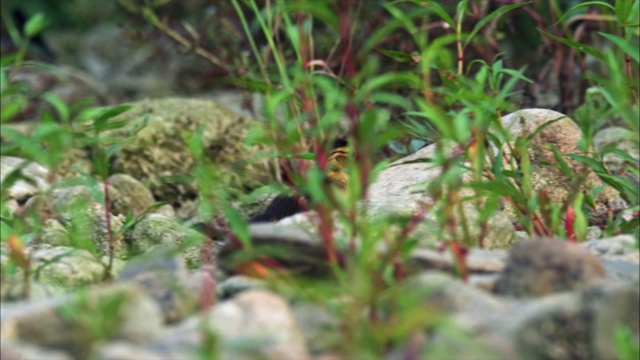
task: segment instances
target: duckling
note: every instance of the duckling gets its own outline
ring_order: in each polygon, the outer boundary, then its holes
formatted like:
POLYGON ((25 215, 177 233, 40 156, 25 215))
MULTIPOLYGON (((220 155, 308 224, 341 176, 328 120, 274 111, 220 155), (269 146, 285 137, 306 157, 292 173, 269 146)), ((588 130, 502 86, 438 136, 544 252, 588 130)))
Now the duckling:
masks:
POLYGON ((348 177, 347 173, 343 171, 346 168, 348 159, 347 141, 343 139, 337 139, 333 145, 333 149, 328 158, 328 172, 327 177, 329 182, 337 186, 341 191, 346 191, 348 177))
MULTIPOLYGON (((296 195, 291 196, 283 195, 278 195, 270 204, 263 213, 251 219, 250 222, 272 222, 308 210, 308 199, 306 196, 296 195)), ((347 140, 342 139, 338 139, 333 142, 332 150, 328 156, 327 177, 327 181, 335 186, 342 191, 346 191, 348 179, 348 175, 343 170, 346 168, 348 159, 347 140)))

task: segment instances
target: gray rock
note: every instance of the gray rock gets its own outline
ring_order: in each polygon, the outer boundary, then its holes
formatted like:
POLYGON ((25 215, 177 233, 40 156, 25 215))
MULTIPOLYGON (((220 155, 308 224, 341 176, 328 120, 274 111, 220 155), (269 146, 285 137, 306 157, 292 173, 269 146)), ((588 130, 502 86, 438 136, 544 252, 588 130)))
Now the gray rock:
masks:
POLYGON ((167 330, 160 339, 156 340, 145 346, 145 350, 171 358, 186 359, 202 356, 209 358, 234 359, 281 359, 302 360, 310 358, 300 329, 288 304, 279 296, 263 290, 248 290, 227 301, 221 302, 204 314, 191 317, 180 324, 167 330))
MULTIPOLYGON (((435 157, 437 146, 432 144, 407 157, 398 160, 382 171, 368 189, 367 210, 374 218, 385 217, 401 217, 408 218, 425 206, 434 207, 434 201, 428 191, 428 185, 441 175, 441 168, 430 162, 418 162, 435 157)), ((507 216, 497 211, 488 219, 484 242, 485 248, 507 248, 516 241, 513 225, 507 216)), ((457 219, 458 229, 455 235, 448 232, 441 232, 439 223, 434 213, 430 212, 425 218, 412 236, 424 243, 432 243, 439 240, 455 238, 462 239, 461 219, 457 219)), ((479 214, 474 204, 468 203, 463 206, 464 215, 467 220, 467 228, 470 238, 476 242, 482 232, 478 222, 479 214)))
POLYGON ((509 255, 507 266, 496 285, 496 293, 509 296, 524 297, 539 296, 558 291, 565 291, 587 287, 602 282, 606 277, 605 269, 597 258, 588 251, 576 244, 557 239, 537 239, 520 242, 514 246, 509 255))
MULTIPOLYGON (((187 262, 196 263, 201 260, 200 250, 204 241, 210 241, 205 236, 194 230, 181 225, 172 218, 158 214, 147 214, 130 230, 126 233, 126 238, 131 250, 132 254, 140 254, 148 251, 155 246, 167 246, 180 252, 187 262)), ((215 247, 213 250, 215 255, 215 247)))
MULTIPOLYGON (((635 134, 630 130, 620 127, 609 127, 599 131, 594 135, 593 142, 595 151, 603 155, 603 162, 606 168, 614 175, 620 175, 624 172, 626 166, 630 165, 638 169, 640 165, 639 159, 640 155, 638 145, 637 133, 635 134), (610 152, 614 149, 622 150, 632 157, 636 159, 635 163, 631 163, 620 156, 610 152)), ((638 184, 638 177, 634 175, 630 174, 636 185, 638 184)))
MULTIPOLYGON (((48 245, 37 245, 29 249, 33 278, 37 281, 67 290, 80 286, 98 283, 105 279, 105 269, 109 259, 95 256, 88 251, 65 246, 52 247, 48 245)), ((117 273, 122 266, 123 262, 114 258, 113 273, 117 273)))
POLYGON ((339 352, 343 339, 340 329, 340 323, 339 319, 325 308, 321 306, 309 303, 299 303, 293 306, 292 310, 295 317, 300 326, 310 353, 317 358, 320 355, 326 354, 334 352, 339 352))
POLYGON ((17 341, 2 341, 0 344, 0 352, 3 360, 34 360, 38 359, 55 360, 70 360, 74 359, 70 355, 63 351, 45 349, 25 342, 17 341))
MULTIPOLYGON (((485 273, 493 273, 500 272, 505 269, 506 253, 500 250, 488 250, 472 248, 467 252, 466 264, 467 268, 470 272, 485 273)), ((420 248, 412 251, 410 256, 410 260, 417 263, 423 270, 435 269, 440 270, 445 270, 451 272, 455 272, 457 266, 453 258, 451 251, 447 250, 442 252, 420 248)))
POLYGON ((615 281, 636 282, 640 281, 640 269, 637 263, 617 260, 613 260, 603 259, 602 263, 606 271, 608 278, 615 281))
MULTIPOLYGON (((128 248, 124 243, 123 232, 125 217, 121 215, 116 216, 111 213, 107 221, 107 212, 103 205, 97 202, 95 196, 104 196, 100 194, 94 194, 89 188, 82 186, 75 186, 59 189, 54 191, 51 199, 47 201, 55 218, 67 231, 69 238, 69 243, 73 246, 84 248, 95 248, 103 254, 109 254, 110 243, 113 238, 115 256, 125 260, 129 255, 128 248)), ((103 189, 96 189, 97 192, 103 189)))
POLYGON ((8 156, 0 156, 0 181, 3 185, 3 191, 7 191, 7 197, 4 201, 7 203, 8 209, 11 213, 16 213, 27 200, 36 195, 49 189, 51 185, 46 181, 49 177, 49 170, 39 164, 31 162, 20 158, 8 156), (7 177, 22 166, 21 172, 25 178, 20 178, 8 187, 4 182, 7 177))
POLYGON ((425 358, 448 359, 476 358, 509 359, 617 359, 615 344, 616 329, 621 326, 631 330, 632 338, 638 339, 639 293, 638 284, 602 284, 585 290, 553 294, 533 299, 521 300, 502 298, 489 298, 487 293, 475 294, 455 279, 440 278, 429 275, 420 277, 422 284, 431 289, 423 299, 428 306, 434 306, 441 311, 448 310, 450 317, 431 330, 431 338, 420 346, 420 356, 425 358))
POLYGON ((630 235, 621 235, 613 237, 591 240, 580 244, 592 253, 602 259, 625 261, 638 264, 640 261, 640 249, 637 248, 636 239, 630 235))
POLYGON ((174 250, 165 247, 163 248, 156 248, 138 257, 130 259, 119 274, 117 281, 132 281, 138 284, 149 296, 155 300, 162 310, 165 324, 176 323, 196 311, 198 294, 185 287, 184 283, 188 280, 189 274, 182 258, 176 254, 174 250))
POLYGON ((247 357, 263 356, 268 359, 282 359, 301 360, 310 358, 298 324, 287 302, 279 296, 269 292, 260 290, 252 290, 241 293, 229 301, 221 303, 210 312, 209 324, 217 328, 223 339, 223 344, 227 344, 229 350, 228 354, 243 354, 247 357), (252 349, 245 348, 249 344, 253 344, 252 349))
MULTIPOLYGON (((10 302, 24 300, 24 278, 21 276, 16 276, 12 277, 4 277, 0 283, 0 301, 10 302)), ((41 282, 30 279, 28 286, 29 286, 28 295, 29 299, 38 299, 49 298, 56 295, 62 294, 64 290, 49 284, 44 284, 41 282)))
POLYGON ((111 287, 91 289, 83 294, 74 294, 17 304, 4 304, 0 309, 0 325, 2 342, 9 341, 22 341, 52 350, 64 350, 76 358, 88 358, 95 343, 111 339, 125 339, 129 342, 138 344, 147 342, 158 335, 161 329, 162 316, 158 306, 133 284, 119 284, 111 287))
POLYGON ((585 237, 586 241, 588 241, 598 239, 602 236, 603 232, 600 228, 599 226, 589 226, 587 229, 587 233, 585 237))
POLYGON ((165 354, 155 353, 146 349, 142 346, 136 345, 123 341, 113 341, 98 348, 94 353, 93 360, 165 360, 166 358, 165 354))
MULTIPOLYGON (((540 131, 529 144, 529 155, 536 170, 532 175, 532 184, 534 191, 545 190, 553 203, 562 203, 572 191, 572 180, 564 176, 551 165, 555 164, 555 158, 548 144, 554 144, 562 154, 578 153, 577 142, 582 136, 580 129, 571 119, 559 113, 544 109, 526 109, 504 116, 501 120, 504 127, 510 133, 513 141, 517 136, 525 136, 531 134, 540 126, 557 119, 561 119, 540 131)), ((432 144, 409 156, 395 162, 381 172, 376 181, 369 187, 367 208, 373 215, 388 214, 410 216, 423 207, 436 205, 427 189, 429 184, 441 175, 441 169, 432 163, 423 161, 435 157, 438 144, 432 144)), ((494 215, 488 224, 487 247, 508 248, 516 239, 508 220, 502 219, 500 215, 494 215)), ((605 187, 596 197, 596 205, 600 206, 620 198, 619 194, 612 187, 605 187)), ((589 170, 575 160, 567 158, 571 172, 578 173, 589 170)), ((424 234, 438 234, 438 222, 431 217, 425 229, 424 234)), ((469 221, 471 238, 476 239, 481 232, 476 221, 469 221)), ((600 186, 602 182, 592 170, 588 175, 587 180, 593 186, 600 186)), ((505 211, 512 221, 517 221, 516 211, 507 205, 505 211)), ((474 190, 463 188, 462 195, 474 195, 474 190)), ((461 176, 464 182, 473 180, 468 172, 461 176)), ((466 215, 472 218, 477 217, 474 213, 475 209, 469 211, 465 208, 466 215)), ((445 153, 451 152, 450 146, 444 145, 445 153)), ((459 218, 457 224, 461 223, 459 218)))
POLYGON ((134 102, 132 109, 109 120, 115 123, 124 122, 126 126, 108 132, 105 136, 117 139, 126 138, 131 131, 136 131, 135 136, 128 138, 113 156, 113 166, 116 172, 127 174, 142 182, 152 193, 156 199, 168 202, 173 205, 180 204, 184 201, 197 198, 198 190, 193 179, 193 170, 197 161, 188 143, 195 134, 200 136, 205 156, 216 165, 216 171, 208 174, 212 183, 217 184, 233 195, 245 194, 245 189, 262 185, 269 179, 269 171, 264 167, 268 164, 256 161, 260 147, 256 146, 246 147, 243 141, 251 126, 260 126, 255 120, 237 115, 223 106, 211 100, 170 98, 134 102))
POLYGON ((422 303, 427 304, 434 311, 442 311, 442 314, 451 314, 468 309, 484 309, 484 311, 491 311, 491 309, 498 309, 502 304, 501 300, 480 289, 475 288, 466 284, 449 274, 435 271, 428 271, 419 274, 412 278, 408 279, 406 283, 402 285, 402 289, 406 289, 406 296, 404 301, 415 304, 422 303))
POLYGON ((217 288, 217 293, 220 298, 228 298, 236 295, 244 291, 250 290, 265 289, 266 287, 263 281, 253 278, 241 275, 236 275, 228 278, 221 282, 217 288))
POLYGON ((3 182, 12 173, 20 168, 23 175, 27 178, 28 182, 23 179, 21 179, 12 184, 12 186, 6 189, 8 197, 23 201, 39 192, 49 189, 51 185, 46 181, 49 176, 49 170, 43 166, 37 163, 31 162, 21 158, 9 156, 0 156, 0 182, 3 182))
POLYGON ((131 176, 124 174, 115 174, 110 176, 108 181, 113 190, 110 193, 110 199, 112 202, 112 210, 115 215, 126 215, 130 213, 135 217, 139 215, 146 210, 153 206, 156 202, 151 192, 140 182, 131 176))
POLYGON ((37 240, 38 243, 46 244, 54 246, 71 246, 71 241, 67 229, 55 219, 46 219, 43 225, 42 232, 37 240))

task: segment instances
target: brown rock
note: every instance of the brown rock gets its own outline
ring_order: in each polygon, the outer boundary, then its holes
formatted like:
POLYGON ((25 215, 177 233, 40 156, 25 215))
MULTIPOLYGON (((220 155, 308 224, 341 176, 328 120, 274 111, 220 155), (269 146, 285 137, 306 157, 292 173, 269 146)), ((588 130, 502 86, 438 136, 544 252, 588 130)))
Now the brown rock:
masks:
MULTIPOLYGON (((590 189, 600 186, 602 182, 597 175, 586 166, 568 157, 569 154, 579 154, 583 152, 578 148, 578 142, 583 136, 582 131, 574 121, 564 114, 546 109, 524 109, 505 116, 501 120, 503 125, 514 136, 527 136, 533 133, 541 126, 557 119, 557 121, 541 130, 529 143, 528 152, 532 165, 536 167, 532 174, 532 186, 534 191, 545 190, 549 196, 550 200, 555 203, 563 203, 574 190, 573 180, 564 175, 556 167, 556 162, 551 146, 556 146, 558 150, 564 157, 570 169, 571 173, 576 174, 588 173, 586 183, 590 189)), ((619 192, 608 186, 598 193, 595 200, 597 206, 606 204, 620 198, 619 192)), ((508 149, 505 149, 505 154, 509 155, 508 149)))
POLYGON ((513 247, 508 259, 506 268, 496 285, 496 293, 509 296, 520 297, 540 296, 555 292, 571 290, 590 286, 597 283, 606 278, 606 271, 598 259, 587 250, 575 244, 557 239, 539 239, 522 241, 518 243, 513 247))

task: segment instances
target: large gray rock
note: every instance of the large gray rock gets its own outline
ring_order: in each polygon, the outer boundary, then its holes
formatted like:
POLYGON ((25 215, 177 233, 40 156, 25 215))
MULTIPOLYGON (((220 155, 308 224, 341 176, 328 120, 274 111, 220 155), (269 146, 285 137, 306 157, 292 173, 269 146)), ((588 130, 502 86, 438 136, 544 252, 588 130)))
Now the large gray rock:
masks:
POLYGON ((159 247, 128 261, 118 276, 117 281, 132 281, 136 283, 152 298, 156 301, 162 310, 165 323, 170 324, 178 322, 195 311, 198 300, 198 293, 184 286, 190 277, 183 260, 175 251, 166 247, 159 247))
MULTIPOLYGON (((103 282, 106 277, 106 267, 108 263, 108 257, 95 255, 85 250, 64 246, 53 246, 42 244, 25 247, 30 260, 32 285, 31 295, 37 298, 74 289, 78 287, 103 282)), ((13 276, 3 279, 3 298, 14 299, 21 287, 22 277, 22 270, 17 269, 17 273, 13 276)), ((3 275, 7 275, 6 271, 9 260, 3 249, 0 257, 3 275)), ((118 274, 124 263, 120 259, 114 259, 111 275, 118 274)))
POLYGON ((121 339, 138 344, 147 342, 160 333, 162 321, 161 312, 157 305, 136 286, 132 284, 119 284, 111 287, 91 289, 83 294, 73 294, 36 301, 14 304, 4 304, 0 309, 0 326, 2 342, 9 341, 23 341, 40 347, 68 352, 75 358, 88 358, 93 349, 93 345, 101 341, 113 339, 121 339))
POLYGON ((73 358, 67 353, 63 351, 46 349, 35 346, 25 342, 17 341, 2 341, 0 344, 0 352, 3 360, 29 360, 33 359, 62 360, 72 360, 73 358))
MULTIPOLYGON (((29 251, 30 255, 32 270, 34 279, 45 284, 50 284, 67 290, 80 286, 98 283, 102 281, 106 278, 106 266, 108 263, 108 257, 104 256, 96 256, 85 250, 62 246, 54 247, 46 245, 36 245, 29 251)), ((116 273, 123 267, 123 262, 118 259, 114 259, 112 274, 116 273)))
POLYGON ((510 252, 506 267, 496 285, 496 293, 503 295, 518 297, 524 297, 541 296, 552 292, 565 291, 588 287, 602 282, 606 277, 606 272, 599 259, 585 249, 574 243, 558 239, 536 239, 534 240, 527 240, 517 243, 510 252))
POLYGON ((147 214, 131 229, 126 234, 126 238, 132 254, 141 254, 157 246, 165 246, 181 252, 184 257, 188 262, 195 263, 199 262, 201 258, 200 250, 204 242, 208 242, 212 241, 200 233, 179 223, 173 218, 158 214, 147 214))
POLYGON ((430 337, 419 342, 417 352, 421 358, 450 359, 479 358, 502 359, 618 359, 615 337, 621 327, 630 331, 632 346, 638 346, 640 306, 640 291, 637 284, 620 283, 612 284, 601 283, 597 286, 578 291, 559 293, 531 299, 500 298, 472 288, 456 279, 442 274, 423 274, 407 282, 410 296, 404 298, 405 303, 410 297, 417 303, 422 300, 424 307, 440 320, 430 331, 430 337))
POLYGON ((126 215, 130 212, 134 217, 139 215, 144 211, 148 209, 156 203, 155 199, 149 190, 140 182, 134 178, 126 174, 114 174, 109 177, 108 182, 112 189, 110 192, 111 208, 114 214, 119 215, 119 214, 126 215))
POLYGON ((263 290, 250 290, 241 293, 233 298, 218 304, 204 314, 192 317, 165 332, 161 338, 150 343, 142 350, 177 359, 189 359, 199 355, 211 358, 234 359, 304 360, 310 358, 302 333, 288 304, 279 296, 263 290))
POLYGON ((32 197, 50 188, 50 184, 47 181, 49 177, 49 170, 39 164, 20 158, 8 156, 0 156, 0 181, 3 185, 3 191, 6 191, 8 198, 4 199, 6 208, 12 213, 17 212, 24 203, 32 197), (5 179, 20 168, 22 173, 27 180, 20 178, 12 184, 4 184, 5 179))
MULTIPOLYGON (((533 133, 537 128, 554 120, 559 120, 540 131, 529 144, 528 153, 535 170, 532 174, 532 186, 534 191, 545 190, 552 202, 561 203, 567 199, 573 188, 572 179, 565 176, 553 166, 556 162, 554 155, 549 146, 554 145, 565 157, 572 173, 587 173, 587 182, 594 187, 603 184, 596 174, 585 166, 569 158, 567 155, 580 152, 577 146, 582 134, 579 128, 571 119, 560 113, 544 109, 524 109, 505 116, 500 120, 512 140, 519 136, 527 136, 533 133)), ((411 155, 396 161, 381 172, 376 180, 369 188, 367 204, 368 211, 374 215, 395 215, 410 216, 424 207, 438 206, 428 190, 428 186, 443 173, 440 167, 426 160, 437 157, 437 144, 432 144, 411 155)), ((510 221, 516 221, 516 210, 506 205, 505 214, 509 215, 510 220, 500 213, 495 214, 489 219, 485 241, 488 248, 508 248, 516 239, 510 221)), ((596 206, 614 203, 625 203, 619 201, 620 195, 612 187, 605 187, 596 197, 596 206)), ((465 216, 470 218, 469 231, 473 240, 482 232, 478 225, 475 202, 464 208, 465 216)), ((439 224, 431 214, 424 220, 424 238, 429 238, 428 234, 438 234, 439 224)), ((462 195, 475 195, 474 190, 463 188, 462 195)), ((470 173, 464 173, 461 178, 466 182, 471 180, 470 173)), ((446 154, 450 154, 453 150, 445 144, 443 148, 446 154)), ((504 156, 511 156, 507 148, 504 156)), ((462 219, 457 219, 456 223, 460 224, 462 219)), ((450 236, 445 233, 442 237, 450 236)))
POLYGON ((124 242, 124 227, 125 219, 124 215, 115 215, 110 212, 108 219, 106 209, 100 202, 104 196, 102 186, 93 189, 83 186, 73 186, 57 189, 48 197, 44 201, 44 207, 51 212, 53 217, 66 231, 68 238, 68 243, 64 240, 64 235, 55 222, 49 222, 45 224, 44 235, 50 236, 41 236, 40 241, 54 241, 54 244, 65 243, 72 246, 99 251, 103 254, 109 254, 112 241, 115 256, 123 260, 129 256, 128 248, 124 242))
MULTIPOLYGON (((606 168, 614 175, 621 175, 624 171, 626 166, 629 165, 637 169, 640 167, 639 159, 640 155, 638 146, 639 146, 637 135, 631 131, 620 127, 610 127, 601 130, 596 133, 593 139, 594 150, 603 155, 603 161, 606 168), (637 161, 631 162, 612 152, 610 152, 615 149, 622 150, 637 161)), ((636 184, 638 183, 638 177, 634 175, 629 174, 636 184)))
POLYGON ((620 236, 591 240, 580 244, 592 253, 602 259, 625 261, 637 264, 640 263, 640 251, 637 247, 636 239, 630 235, 618 235, 620 236))
POLYGON ((217 171, 208 173, 211 184, 224 186, 225 190, 235 195, 245 194, 247 188, 255 187, 263 184, 270 177, 268 169, 257 161, 259 146, 245 147, 244 140, 251 126, 260 126, 255 120, 237 115, 223 106, 210 100, 169 98, 165 99, 150 100, 134 103, 131 109, 110 120, 114 123, 125 123, 124 127, 110 131, 104 136, 115 141, 128 138, 113 156, 113 167, 115 172, 127 174, 142 182, 152 192, 156 199, 176 205, 186 200, 196 199, 198 192, 193 176, 196 163, 196 159, 189 144, 196 134, 203 145, 204 156, 215 163, 217 171), (131 131, 136 134, 130 137, 131 131))

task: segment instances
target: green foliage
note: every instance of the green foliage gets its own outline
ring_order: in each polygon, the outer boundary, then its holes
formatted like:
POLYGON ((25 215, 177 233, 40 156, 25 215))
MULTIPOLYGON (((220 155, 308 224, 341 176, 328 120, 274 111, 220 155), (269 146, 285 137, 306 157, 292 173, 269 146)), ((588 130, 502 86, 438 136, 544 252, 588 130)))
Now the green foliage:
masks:
POLYGON ((636 359, 640 356, 640 348, 637 337, 634 333, 629 327, 619 325, 616 329, 614 334, 615 338, 616 354, 618 358, 625 360, 629 360, 636 359))
MULTIPOLYGON (((580 84, 560 84, 579 88, 583 81, 592 87, 573 115, 585 135, 578 154, 569 157, 588 166, 608 185, 617 189, 637 211, 639 195, 632 178, 615 175, 603 165, 603 157, 614 152, 625 160, 627 174, 637 175, 636 160, 612 147, 594 151, 593 135, 612 121, 638 136, 638 1, 584 2, 571 7, 565 2, 524 2, 503 6, 477 6, 479 2, 379 1, 355 10, 333 0, 271 1, 231 1, 238 23, 253 59, 236 54, 230 65, 201 47, 200 34, 191 24, 183 25, 193 39, 185 37, 160 16, 166 0, 146 1, 119 0, 121 5, 190 50, 230 73, 238 69, 231 82, 241 88, 263 94, 265 122, 246 138, 246 145, 267 145, 266 159, 277 162, 288 185, 276 184, 254 190, 244 202, 273 191, 307 195, 310 208, 318 212, 318 230, 326 249, 328 276, 316 278, 287 274, 272 284, 293 298, 317 301, 340 317, 341 351, 349 358, 378 358, 406 345, 411 334, 440 326, 452 336, 466 341, 470 334, 443 325, 443 313, 424 311, 423 294, 415 294, 405 281, 410 264, 409 255, 421 242, 413 232, 429 212, 435 215, 437 230, 454 256, 457 246, 483 246, 485 235, 471 236, 470 227, 484 228, 503 203, 516 211, 521 227, 532 235, 575 235, 579 242, 585 238, 595 196, 602 188, 590 188, 582 174, 574 174, 565 157, 552 145, 557 171, 572 181, 573 190, 564 204, 551 203, 547 192, 534 190, 533 178, 538 166, 527 150, 534 136, 560 118, 539 127, 533 134, 513 138, 499 121, 503 114, 518 109, 524 84, 540 85, 534 76, 543 66, 533 58, 523 65, 514 60, 518 46, 508 47, 510 28, 536 40, 529 50, 545 54, 570 50, 548 77, 559 77, 564 68, 587 69, 586 59, 592 57, 604 70, 587 72, 580 84), (426 162, 443 170, 429 187, 417 186, 416 191, 428 192, 438 206, 425 206, 411 216, 372 220, 361 205, 377 175, 391 160, 381 160, 386 150, 405 155, 435 142, 435 153, 426 162), (335 190, 327 182, 328 143, 336 137, 347 137, 352 155, 344 171, 350 178, 346 194, 335 190), (593 9, 603 12, 588 40, 576 28, 577 16, 593 9), (474 225, 465 216, 464 205, 472 205, 479 214, 474 225), (366 17, 374 11, 383 20, 376 24, 366 17), (319 46, 322 35, 330 38, 330 46, 319 46), (470 183, 461 182, 462 175, 471 175, 470 183), (514 21, 525 15, 528 21, 514 21)), ((27 42, 48 24, 40 13, 29 20, 22 32, 9 28, 20 48, 15 56, 1 58, 0 91, 2 102, 2 155, 14 155, 38 162, 56 174, 66 152, 76 148, 90 151, 94 168, 74 181, 90 190, 92 198, 68 208, 69 232, 73 246, 91 251, 97 257, 103 255, 90 239, 87 202, 110 203, 103 189, 113 155, 146 124, 142 124, 119 138, 110 137, 111 131, 127 125, 113 119, 130 107, 126 105, 77 111, 50 92, 41 96, 54 110, 43 112, 38 126, 29 136, 7 127, 30 101, 25 85, 15 82, 15 73, 28 64, 24 60, 27 42)), ((225 173, 206 155, 200 130, 187 143, 197 165, 190 175, 199 185, 198 217, 212 224, 220 219, 226 235, 245 249, 232 257, 237 263, 278 256, 294 261, 306 254, 281 254, 283 250, 254 246, 247 221, 232 200, 238 197, 223 186, 225 173)), ((121 320, 117 315, 123 300, 115 296, 96 306, 80 292, 76 307, 62 310, 69 320, 81 324, 94 339, 110 338, 121 320)), ((6 216, 6 188, 20 179, 28 181, 21 168, 4 177, 2 195, 2 242, 6 243, 6 233, 40 232, 40 224, 27 222, 38 215, 6 216)), ((638 234, 638 221, 613 217, 606 223, 606 234, 620 231, 638 234)), ((620 358, 637 358, 637 348, 623 329, 616 333, 620 358)), ((203 358, 219 353, 218 335, 203 327, 206 344, 199 353, 203 358)), ((137 217, 128 214, 124 230, 131 228, 160 203, 137 217)), ((34 270, 36 276, 66 253, 34 270)), ((461 276, 465 278, 465 262, 457 261, 461 276)), ((203 242, 203 237, 192 238, 184 246, 203 242)), ((4 274, 16 275, 13 262, 4 274)), ((440 355, 439 348, 426 353, 440 355)))

